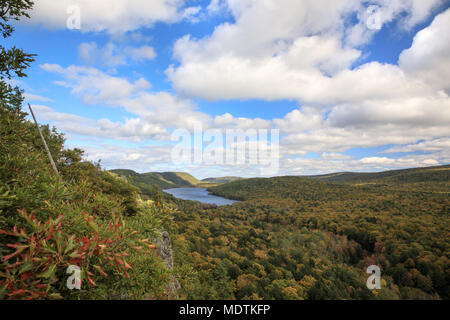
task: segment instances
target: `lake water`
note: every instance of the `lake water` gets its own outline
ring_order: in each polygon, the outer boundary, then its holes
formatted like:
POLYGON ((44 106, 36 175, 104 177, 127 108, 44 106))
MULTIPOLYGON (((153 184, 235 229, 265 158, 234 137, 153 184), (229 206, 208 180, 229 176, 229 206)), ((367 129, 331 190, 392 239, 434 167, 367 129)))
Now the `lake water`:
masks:
POLYGON ((189 200, 198 201, 205 204, 214 204, 219 206, 226 205, 230 205, 236 201, 217 196, 210 194, 207 190, 203 188, 174 188, 170 189, 163 190, 163 191, 172 195, 177 198, 184 200, 189 200))

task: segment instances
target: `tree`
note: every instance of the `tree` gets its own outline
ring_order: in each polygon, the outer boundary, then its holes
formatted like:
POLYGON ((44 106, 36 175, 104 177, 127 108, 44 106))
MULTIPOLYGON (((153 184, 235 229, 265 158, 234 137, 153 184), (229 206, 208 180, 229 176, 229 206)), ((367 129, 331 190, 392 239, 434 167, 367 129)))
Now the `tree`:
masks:
MULTIPOLYGON (((8 49, 1 45, 0 46, 0 99, 2 108, 15 108, 18 112, 23 101, 22 92, 17 86, 13 88, 6 80, 11 80, 14 75, 20 78, 27 76, 24 72, 34 60, 34 54, 30 54, 24 53, 24 51, 15 47, 8 49)), ((10 23, 11 20, 20 20, 21 17, 30 18, 28 11, 33 7, 33 1, 27 0, 0 0, 0 31, 4 38, 10 37, 14 31, 14 27, 10 23)))
POLYGON ((162 202, 162 196, 160 188, 155 184, 153 184, 151 193, 152 195, 152 200, 159 206, 162 202))

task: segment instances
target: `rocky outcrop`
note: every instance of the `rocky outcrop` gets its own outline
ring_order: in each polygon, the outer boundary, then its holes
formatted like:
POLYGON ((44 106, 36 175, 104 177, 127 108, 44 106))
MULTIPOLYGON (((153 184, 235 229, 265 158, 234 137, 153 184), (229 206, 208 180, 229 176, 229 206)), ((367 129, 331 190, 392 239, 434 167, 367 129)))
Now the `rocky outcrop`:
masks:
MULTIPOLYGON (((173 264, 174 266, 173 258, 173 254, 172 245, 169 233, 166 231, 162 231, 160 237, 154 240, 154 242, 157 246, 157 250, 156 252, 162 259, 165 263, 168 270, 173 270, 173 264)), ((181 287, 178 281, 173 275, 166 288, 168 294, 168 299, 177 299, 179 296, 179 291, 181 287)))
POLYGON ((173 268, 173 253, 171 241, 169 233, 166 231, 162 231, 160 237, 154 240, 154 242, 157 246, 157 250, 156 253, 162 258, 166 265, 167 269, 172 270, 173 268))

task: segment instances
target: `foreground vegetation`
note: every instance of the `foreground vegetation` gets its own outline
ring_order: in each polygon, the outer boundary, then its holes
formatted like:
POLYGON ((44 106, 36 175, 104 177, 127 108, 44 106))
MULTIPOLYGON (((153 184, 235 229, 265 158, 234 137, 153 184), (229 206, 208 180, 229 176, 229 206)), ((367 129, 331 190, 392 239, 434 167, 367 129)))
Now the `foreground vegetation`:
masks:
POLYGON ((99 165, 82 161, 82 150, 67 150, 63 148, 63 136, 43 125, 42 129, 58 168, 60 175, 52 171, 35 126, 25 119, 25 114, 18 107, 2 104, 0 111, 0 254, 3 258, 0 264, 0 298, 18 299, 23 298, 71 298, 106 299, 120 296, 130 299, 138 299, 149 296, 164 298, 165 288, 170 275, 155 252, 155 247, 150 240, 156 237, 171 209, 164 204, 141 200, 138 189, 119 177, 100 169, 99 165), (69 290, 66 285, 66 270, 72 264, 81 268, 82 290, 69 290))
MULTIPOLYGON (((33 60, 33 56, 17 48, 7 49, 1 46, 0 67, 0 258, 0 299, 118 299, 167 298, 166 286, 172 275, 155 252, 155 246, 152 241, 163 227, 172 209, 162 203, 142 200, 138 189, 116 175, 101 170, 100 165, 83 161, 83 151, 78 149, 64 149, 64 136, 48 126, 40 126, 59 173, 53 171, 36 127, 26 118, 27 114, 22 110, 23 92, 9 83, 15 77, 25 77, 24 71, 33 60), (70 290, 66 283, 71 274, 66 273, 70 265, 80 268, 81 290, 70 290)), ((2 1, 0 11, 0 30, 5 38, 15 31, 8 21, 27 17, 33 1, 2 1)))

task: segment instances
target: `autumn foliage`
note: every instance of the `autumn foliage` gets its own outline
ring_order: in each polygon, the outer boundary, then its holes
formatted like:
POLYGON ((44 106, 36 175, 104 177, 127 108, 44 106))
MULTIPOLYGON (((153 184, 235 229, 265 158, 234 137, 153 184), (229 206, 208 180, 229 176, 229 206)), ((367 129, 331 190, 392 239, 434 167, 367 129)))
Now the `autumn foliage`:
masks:
POLYGON ((17 212, 26 220, 28 227, 19 229, 16 225, 12 230, 0 230, 1 234, 8 236, 17 241, 6 245, 15 251, 2 258, 2 271, 0 275, 0 298, 13 299, 52 299, 63 298, 60 294, 54 290, 54 284, 69 276, 64 276, 66 268, 72 265, 78 266, 82 272, 82 285, 84 281, 90 286, 96 286, 96 278, 102 277, 107 278, 110 271, 129 278, 129 272, 134 264, 126 261, 130 254, 126 251, 130 248, 141 254, 152 254, 155 247, 149 240, 140 238, 138 231, 126 228, 120 218, 117 218, 102 229, 95 221, 94 217, 83 213, 89 232, 82 236, 71 235, 64 231, 64 216, 41 223, 33 214, 28 214, 24 209, 17 212))

